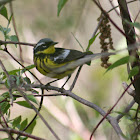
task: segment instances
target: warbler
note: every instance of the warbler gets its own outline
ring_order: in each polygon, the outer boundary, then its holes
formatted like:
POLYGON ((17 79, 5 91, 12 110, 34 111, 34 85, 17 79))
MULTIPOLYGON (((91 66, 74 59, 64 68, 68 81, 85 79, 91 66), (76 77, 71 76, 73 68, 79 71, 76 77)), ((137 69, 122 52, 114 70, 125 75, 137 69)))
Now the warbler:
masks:
POLYGON ((61 48, 53 47, 59 42, 55 42, 48 38, 43 38, 45 39, 41 39, 35 46, 33 50, 34 58, 34 63, 37 69, 40 73, 44 75, 52 78, 61 79, 67 76, 70 77, 71 75, 77 67, 84 64, 88 62, 92 59, 96 57, 101 57, 101 54, 92 54, 88 52, 82 52, 77 50, 61 48))

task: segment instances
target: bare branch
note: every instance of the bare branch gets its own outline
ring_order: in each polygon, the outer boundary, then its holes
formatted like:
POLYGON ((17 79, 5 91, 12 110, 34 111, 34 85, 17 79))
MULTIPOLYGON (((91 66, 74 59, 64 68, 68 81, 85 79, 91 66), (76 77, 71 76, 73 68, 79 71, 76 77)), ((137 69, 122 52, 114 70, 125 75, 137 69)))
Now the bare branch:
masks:
POLYGON ((29 46, 33 46, 33 47, 37 44, 30 43, 20 42, 8 41, 4 41, 0 40, 0 45, 11 44, 17 44, 29 46))
POLYGON ((19 131, 14 129, 8 128, 0 128, 0 131, 3 131, 16 134, 20 134, 20 135, 24 136, 37 140, 47 140, 42 138, 41 138, 27 133, 22 131, 19 131))

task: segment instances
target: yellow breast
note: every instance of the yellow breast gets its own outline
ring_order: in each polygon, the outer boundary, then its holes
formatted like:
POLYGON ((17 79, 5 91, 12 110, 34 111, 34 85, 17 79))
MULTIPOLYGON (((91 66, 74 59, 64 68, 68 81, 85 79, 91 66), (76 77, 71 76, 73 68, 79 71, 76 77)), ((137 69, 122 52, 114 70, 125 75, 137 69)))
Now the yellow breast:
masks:
POLYGON ((42 74, 49 77, 54 78, 61 79, 71 74, 76 69, 71 69, 66 71, 62 73, 55 73, 54 70, 58 69, 56 68, 61 68, 63 66, 67 64, 67 63, 58 64, 53 61, 52 61, 48 58, 46 57, 43 59, 44 58, 34 57, 34 63, 38 71, 42 74))

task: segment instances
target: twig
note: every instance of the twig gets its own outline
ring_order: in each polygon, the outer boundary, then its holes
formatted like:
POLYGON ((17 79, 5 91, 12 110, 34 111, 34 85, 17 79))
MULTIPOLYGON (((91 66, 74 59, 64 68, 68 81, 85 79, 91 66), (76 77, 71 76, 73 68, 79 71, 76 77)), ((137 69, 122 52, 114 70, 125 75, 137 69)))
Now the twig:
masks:
MULTIPOLYGON (((12 2, 10 2, 10 11, 12 15, 12 21, 15 33, 17 37, 18 41, 19 42, 20 42, 18 32, 17 32, 15 20, 14 15, 13 9, 12 2)), ((20 43, 19 46, 20 56, 21 62, 24 62, 22 54, 22 49, 20 43)))
MULTIPOLYGON (((134 20, 135 23, 140 13, 140 10, 139 10, 134 20)), ((140 42, 140 37, 136 34, 137 37, 140 42)), ((132 27, 131 26, 131 28, 132 28, 132 27)))
POLYGON ((7 49, 7 48, 3 50, 10 55, 13 59, 15 61, 21 66, 25 69, 31 74, 32 74, 33 77, 41 84, 42 84, 40 80, 29 70, 22 64, 17 60, 16 59, 7 49))
POLYGON ((2 69, 6 75, 9 80, 10 77, 6 69, 5 68, 5 67, 0 59, 0 65, 2 69))
MULTIPOLYGON (((134 90, 130 88, 127 90, 127 92, 128 94, 134 97, 136 95, 135 90, 134 90)), ((124 89, 125 90, 128 86, 124 81, 122 84, 122 85, 124 89)))
MULTIPOLYGON (((113 10, 119 7, 118 5, 114 7, 107 12, 109 13, 113 11, 113 10)), ((130 0, 132 1, 128 1, 127 4, 137 1, 139 0, 130 0)))
POLYGON ((91 140, 94 133, 100 125, 105 119, 106 117, 107 119, 107 117, 116 106, 125 94, 126 92, 129 88, 134 82, 133 80, 124 91, 121 96, 120 96, 116 102, 111 108, 112 109, 109 109, 107 113, 105 115, 100 121, 97 125, 95 129, 93 130, 91 134, 90 139, 91 140))
POLYGON ((118 16, 120 16, 120 15, 116 9, 112 1, 113 0, 109 0, 110 3, 113 8, 118 16))
POLYGON ((140 10, 139 10, 134 20, 134 23, 136 21, 140 13, 140 10))
POLYGON ((129 112, 129 111, 136 102, 134 101, 136 100, 132 100, 128 106, 127 104, 127 106, 122 113, 123 114, 119 114, 116 118, 117 121, 119 122, 119 121, 125 114, 129 112))
MULTIPOLYGON (((3 125, 4 128, 9 128, 9 127, 4 117, 2 112, 0 110, 0 115, 2 116, 4 124, 5 124, 5 126, 3 125)), ((9 136, 10 140, 15 140, 11 134, 11 133, 7 131, 7 132, 9 136)))
MULTIPOLYGON (((127 36, 116 23, 112 20, 108 14, 100 5, 101 4, 98 4, 96 0, 92 0, 96 5, 103 13, 110 21, 115 28, 124 36, 127 37, 127 36)), ((130 40, 132 39, 130 38, 129 38, 130 40)))
POLYGON ((80 66, 78 70, 74 80, 70 88, 70 90, 71 92, 74 87, 78 78, 83 65, 81 66, 80 66))
MULTIPOLYGON (((61 95, 66 96, 68 95, 64 93, 55 93, 57 94, 53 93, 51 94, 42 94, 44 95, 40 94, 42 95, 34 94, 36 95, 32 94, 28 94, 28 95, 32 95, 36 97, 43 97, 41 96, 46 97, 51 97, 55 96, 53 97, 58 96, 63 96, 61 95)), ((20 95, 12 95, 15 97, 23 97, 20 95)), ((5 101, 4 99, 2 102, 5 101)), ((1 103, 1 102, 0 101, 0 103, 1 103)))
POLYGON ((9 77, 9 75, 3 64, 1 60, 0 61, 0 65, 7 77, 9 81, 10 85, 9 89, 10 99, 10 104, 13 105, 13 101, 12 88, 13 80, 12 80, 10 75, 9 77))
POLYGON ((37 140, 47 140, 42 138, 41 138, 27 133, 22 131, 19 131, 14 129, 8 128, 0 128, 0 131, 3 131, 16 134, 20 134, 20 135, 24 136, 37 140))
POLYGON ((11 44, 18 44, 22 45, 33 46, 33 47, 37 44, 30 43, 20 42, 8 41, 4 41, 0 40, 0 45, 11 44))

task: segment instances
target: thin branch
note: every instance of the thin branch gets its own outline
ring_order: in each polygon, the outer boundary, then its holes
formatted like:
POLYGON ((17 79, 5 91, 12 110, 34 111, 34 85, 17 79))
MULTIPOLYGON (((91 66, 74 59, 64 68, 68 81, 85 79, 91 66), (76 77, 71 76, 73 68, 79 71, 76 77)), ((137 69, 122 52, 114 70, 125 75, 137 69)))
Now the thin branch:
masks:
POLYGON ((140 10, 139 10, 134 20, 135 23, 140 13, 140 10))
MULTIPOLYGON (((102 17, 98 23, 98 25, 97 25, 95 30, 92 36, 93 38, 95 36, 99 28, 102 21, 102 17)), ((114 6, 113 8, 106 12, 109 13, 113 11, 113 10, 119 7, 120 6, 114 6)), ((126 3, 128 3, 128 4, 139 0, 133 0, 126 3)), ((110 1, 112 0, 108 0, 110 1)))
MULTIPOLYGON (((3 121, 5 125, 6 126, 3 125, 4 128, 9 128, 9 127, 4 117, 2 112, 0 110, 0 114, 2 117, 3 121)), ((11 134, 11 133, 7 131, 7 132, 9 136, 10 140, 15 140, 11 134)))
MULTIPOLYGON (((32 95, 36 97, 43 97, 41 96, 46 97, 51 97, 55 96, 53 97, 58 96, 63 96, 61 95, 66 96, 68 95, 64 93, 53 93, 51 94, 42 94, 44 95, 40 94, 42 95, 34 94, 29 94, 27 95, 32 95)), ((23 97, 20 95, 12 95, 15 97, 23 97)), ((3 99, 2 103, 4 101, 3 99)), ((0 103, 1 103, 1 102, 0 101, 0 103)))
MULTIPOLYGON (((92 137, 95 132, 100 125, 107 117, 116 106, 125 94, 126 92, 129 88, 134 82, 133 80, 124 91, 121 95, 116 102, 111 108, 112 109, 109 109, 107 113, 105 115, 100 121, 97 125, 96 127, 92 132, 91 137, 90 135, 90 140, 91 140, 92 137)), ((121 134, 122 134, 122 133, 121 132, 121 134)))
POLYGON ((124 110, 123 112, 122 110, 122 114, 119 114, 116 118, 117 121, 119 122, 119 121, 125 114, 129 112, 133 105, 136 103, 135 100, 132 100, 128 106, 127 104, 127 106, 124 110))
POLYGON ((11 77, 8 73, 1 60, 0 61, 0 65, 2 69, 6 75, 8 80, 10 84, 9 90, 10 98, 10 104, 13 105, 13 101, 12 88, 13 81, 11 77))
POLYGON ((110 3, 113 8, 118 16, 120 16, 120 15, 116 9, 114 5, 112 0, 109 0, 110 3))
POLYGON ((16 134, 20 134, 20 135, 24 136, 37 140, 47 140, 42 138, 41 138, 27 133, 22 131, 19 131, 14 129, 8 128, 0 128, 0 131, 3 131, 16 134))
POLYGON ((78 78, 83 65, 81 66, 80 66, 78 70, 74 80, 70 88, 70 91, 72 91, 75 85, 78 78))
POLYGON ((4 41, 0 40, 0 45, 11 44, 18 44, 22 45, 31 46, 33 47, 37 44, 30 43, 20 42, 8 41, 4 41))
MULTIPOLYGON (((113 10, 119 7, 118 5, 114 7, 107 12, 109 13, 113 11, 113 10)), ((132 1, 128 1, 127 4, 129 4, 133 2, 137 1, 139 0, 130 0, 132 1)))
MULTIPOLYGON (((136 95, 135 90, 134 90, 130 88, 127 90, 127 93, 133 97, 136 95)), ((124 89, 124 90, 128 87, 127 83, 123 82, 122 85, 124 89)))
POLYGON ((14 61, 15 61, 21 66, 29 72, 40 84, 42 84, 40 80, 29 70, 22 64, 17 60, 16 59, 7 49, 6 47, 4 50, 4 51, 10 55, 14 61))
POLYGON ((9 80, 10 77, 6 69, 1 60, 0 61, 0 65, 2 69, 6 75, 9 80))
MULTIPOLYGON (((18 41, 19 42, 20 42, 18 32, 17 32, 15 20, 14 15, 12 2, 10 2, 10 11, 12 15, 12 21, 15 33, 17 37, 18 41)), ((21 62, 25 62, 23 61, 22 50, 21 45, 19 43, 19 49, 21 62)))
MULTIPOLYGON (((112 20, 108 14, 100 5, 101 4, 98 4, 96 0, 92 0, 96 5, 103 13, 110 21, 115 28, 124 36, 127 37, 127 35, 122 31, 124 30, 120 30, 122 29, 112 20)), ((130 40, 132 39, 130 38, 129 38, 130 40)))

